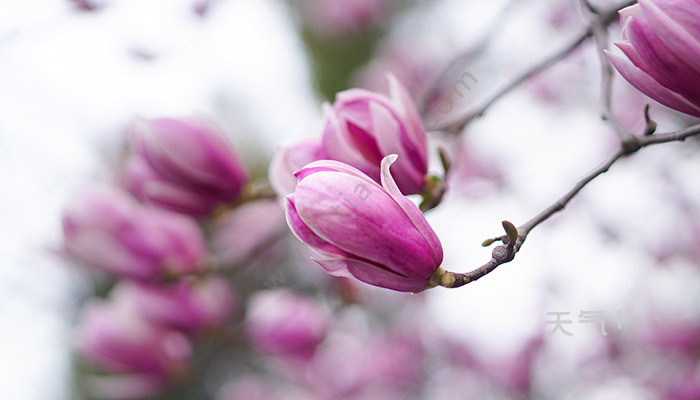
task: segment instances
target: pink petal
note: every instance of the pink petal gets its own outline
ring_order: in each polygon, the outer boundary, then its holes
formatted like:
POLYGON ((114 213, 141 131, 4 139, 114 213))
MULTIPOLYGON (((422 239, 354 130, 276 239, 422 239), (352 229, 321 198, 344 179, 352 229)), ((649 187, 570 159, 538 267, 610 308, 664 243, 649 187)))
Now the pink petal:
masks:
POLYGON ((393 74, 388 74, 387 77, 391 97, 394 104, 405 123, 408 139, 412 145, 417 151, 417 155, 421 165, 427 165, 427 154, 426 137, 425 132, 420 115, 410 94, 400 82, 396 78, 393 74))
POLYGON ((376 286, 404 292, 418 292, 424 290, 427 286, 429 282, 429 277, 421 279, 415 278, 408 278, 385 269, 373 264, 358 260, 348 259, 346 263, 347 270, 357 279, 366 283, 376 286))
POLYGON ((698 117, 700 117, 700 107, 693 104, 678 94, 664 87, 643 71, 634 65, 628 60, 618 55, 605 51, 614 66, 627 81, 643 93, 657 101, 673 109, 698 117))
POLYGON ((383 154, 396 154, 400 156, 398 162, 392 166, 392 170, 397 177, 398 183, 403 190, 404 194, 417 194, 422 191, 424 180, 424 176, 412 163, 404 149, 400 127, 395 119, 387 109, 375 103, 370 103, 370 110, 378 143, 383 154))
POLYGON ((691 101, 700 102, 700 85, 696 82, 700 82, 700 74, 693 69, 682 59, 669 50, 656 34, 648 22, 637 18, 631 18, 628 22, 628 32, 630 43, 623 42, 618 45, 629 58, 632 63, 654 78, 658 82, 664 86, 682 95, 691 101))
POLYGON ((386 194, 382 188, 367 184, 366 180, 336 172, 324 171, 308 176, 298 185, 295 193, 296 209, 301 220, 315 233, 321 238, 350 254, 354 258, 362 258, 383 266, 405 276, 430 276, 436 266, 426 240, 414 226, 394 200, 386 194))
POLYGON ((327 257, 338 256, 344 257, 349 255, 337 247, 329 243, 320 237, 309 228, 299 216, 294 201, 294 194, 287 196, 286 211, 286 217, 288 225, 296 237, 304 243, 311 247, 322 255, 327 257))
POLYGON ((347 277, 349 278, 353 276, 348 270, 346 262, 347 258, 316 258, 312 257, 312 260, 320 266, 328 273, 334 276, 343 277, 347 277))
POLYGON ((647 0, 640 0, 638 4, 644 12, 644 15, 660 39, 679 57, 688 60, 688 64, 700 73, 700 3, 687 0, 678 1, 660 0, 653 1, 647 0))
POLYGON ((378 176, 378 167, 366 159, 359 151, 354 148, 352 140, 349 133, 344 125, 339 119, 335 111, 329 105, 324 106, 328 120, 322 138, 324 148, 330 158, 356 166, 361 170, 371 176, 378 176))
POLYGON ((397 159, 397 155, 388 155, 383 159, 381 167, 381 181, 384 188, 394 200, 401 208, 405 214, 410 219, 414 226, 423 236, 428 243, 433 253, 433 259, 437 267, 442 263, 443 253, 441 244, 437 236, 423 215, 415 204, 409 199, 401 194, 390 172, 390 167, 397 159))

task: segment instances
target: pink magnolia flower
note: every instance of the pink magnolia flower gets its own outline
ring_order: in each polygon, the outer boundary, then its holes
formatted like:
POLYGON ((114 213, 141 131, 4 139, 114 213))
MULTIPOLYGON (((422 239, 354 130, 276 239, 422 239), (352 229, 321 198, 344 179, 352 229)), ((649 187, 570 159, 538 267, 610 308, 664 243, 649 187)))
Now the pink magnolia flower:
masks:
POLYGON ((388 75, 391 99, 382 94, 362 89, 351 89, 337 94, 335 102, 332 107, 326 106, 327 119, 322 138, 325 151, 330 159, 341 161, 358 169, 379 182, 380 166, 382 158, 390 154, 399 154, 399 160, 391 168, 399 188, 403 194, 418 194, 422 191, 427 170, 427 145, 425 132, 420 116, 412 99, 407 91, 393 76, 388 75))
POLYGON ((149 323, 138 315, 132 307, 120 302, 105 302, 101 301, 90 304, 85 312, 77 333, 77 350, 87 361, 106 372, 124 374, 133 378, 140 377, 139 382, 145 388, 157 389, 158 383, 162 386, 179 377, 185 372, 190 355, 190 345, 186 337, 179 333, 149 323))
POLYGON ((248 264, 253 260, 274 252, 274 244, 286 230, 284 219, 284 209, 277 200, 262 200, 246 203, 236 208, 215 224, 212 236, 211 243, 214 252, 220 261, 226 265, 240 266, 244 264, 248 264))
POLYGON ((611 62, 624 78, 639 90, 657 101, 674 109, 700 118, 700 26, 697 22, 700 18, 700 3, 696 0, 689 1, 671 0, 641 0, 636 4, 620 11, 620 16, 623 27, 621 41, 615 43, 629 59, 608 52, 611 62))
POLYGON ((318 345, 325 337, 329 320, 329 316, 326 311, 310 299, 287 289, 276 289, 256 293, 251 299, 248 308, 245 323, 249 339, 254 347, 263 353, 277 355, 298 355, 304 357, 310 356, 318 345))
POLYGON ((187 333, 193 333, 222 325, 231 318, 236 301, 235 296, 230 286, 223 278, 212 277, 192 282, 184 281, 171 285, 147 285, 128 282, 122 282, 115 290, 114 296, 119 301, 130 304, 143 319, 158 325, 187 333))
POLYGON ((152 207, 141 205, 125 193, 113 188, 99 187, 86 192, 72 202, 62 217, 65 247, 68 253, 94 267, 115 275, 128 278, 147 281, 157 280, 169 275, 176 275, 198 271, 203 267, 207 256, 206 246, 203 235, 195 221, 188 217, 152 207))
POLYGON ((306 165, 314 161, 328 158, 320 141, 306 141, 286 146, 277 151, 270 164, 268 175, 270 183, 272 187, 279 197, 284 197, 293 192, 297 182, 294 173, 306 165))
POLYGON ((354 277, 369 284, 399 291, 416 292, 423 290, 428 286, 431 276, 441 263, 443 256, 442 248, 438 238, 415 204, 401 194, 389 171, 390 166, 396 159, 397 155, 389 155, 382 160, 381 186, 360 171, 348 165, 335 161, 319 161, 306 166, 296 174, 299 180, 295 193, 287 197, 287 221, 294 234, 318 253, 319 257, 314 259, 322 268, 333 275, 354 277))
POLYGON ((138 199, 178 212, 198 216, 207 216, 219 205, 230 203, 238 198, 247 182, 247 174, 231 147, 219 130, 212 125, 200 120, 162 118, 145 121, 138 121, 133 128, 133 147, 134 153, 127 163, 124 176, 126 186, 138 199))

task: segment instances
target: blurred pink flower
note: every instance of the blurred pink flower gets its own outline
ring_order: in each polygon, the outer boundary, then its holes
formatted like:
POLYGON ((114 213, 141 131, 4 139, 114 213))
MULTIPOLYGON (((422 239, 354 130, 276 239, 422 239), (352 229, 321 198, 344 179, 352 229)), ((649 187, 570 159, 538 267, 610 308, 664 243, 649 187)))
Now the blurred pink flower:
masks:
POLYGON ((700 4, 696 1, 661 0, 640 0, 638 4, 626 8, 620 11, 620 17, 623 27, 621 41, 615 43, 629 59, 608 52, 610 60, 623 77, 639 90, 659 102, 674 109, 700 118, 700 26, 697 22, 700 17, 700 4))
POLYGON ((80 354, 93 365, 106 372, 124 374, 133 378, 139 377, 139 381, 145 388, 150 387, 154 389, 160 384, 162 388, 169 382, 180 377, 185 371, 190 355, 190 345, 186 337, 179 333, 165 329, 144 320, 128 305, 118 302, 95 301, 89 305, 84 314, 77 333, 77 347, 80 354))
POLYGON ((355 80, 357 86, 381 93, 388 93, 390 89, 386 77, 389 72, 398 79, 415 99, 423 95, 428 85, 438 78, 439 70, 441 63, 428 49, 418 48, 414 43, 402 42, 395 40, 386 43, 381 47, 377 55, 365 66, 356 73, 355 80))
POLYGON ((245 322, 246 329, 251 343, 257 350, 266 354, 299 356, 303 358, 311 357, 316 347, 325 337, 330 316, 325 310, 308 297, 293 292, 287 289, 274 289, 258 292, 253 295, 249 302, 245 322))
POLYGON ((219 277, 210 277, 199 280, 183 281, 170 285, 146 285, 128 282, 122 282, 113 290, 116 301, 129 303, 142 318, 154 324, 187 333, 193 333, 219 327, 231 319, 236 302, 235 296, 229 284, 223 279, 219 277))
POLYGON ((94 11, 104 6, 106 2, 105 0, 69 0, 75 7, 82 11, 94 11))
POLYGON ((329 158, 346 163, 360 170, 378 182, 380 177, 380 166, 382 158, 390 154, 396 154, 400 157, 391 169, 400 190, 405 195, 421 193, 427 172, 427 141, 421 118, 409 93, 392 75, 388 75, 391 98, 382 94, 362 89, 352 89, 338 93, 332 107, 326 106, 327 119, 322 138, 325 151, 329 158))
POLYGON ((228 266, 239 266, 256 258, 272 251, 275 240, 279 238, 282 233, 286 233, 284 209, 276 200, 261 200, 253 202, 246 203, 236 208, 216 223, 212 234, 211 243, 213 250, 221 263, 228 266))
POLYGON ((305 141, 298 143, 283 147, 277 151, 270 164, 268 175, 270 183, 277 195, 282 198, 289 194, 293 193, 297 182, 294 173, 309 163, 323 159, 328 159, 320 141, 305 141))
POLYGON ((195 221, 185 216, 148 206, 141 205, 125 193, 113 188, 99 187, 85 192, 70 204, 63 217, 63 228, 65 247, 69 254, 92 266, 117 276, 146 281, 155 281, 169 276, 190 273, 200 270, 205 266, 207 252, 203 235, 195 221))
POLYGON ((134 123, 132 140, 133 154, 125 166, 124 178, 126 186, 135 196, 144 201, 175 211, 196 216, 205 216, 211 213, 216 207, 233 202, 240 196, 247 182, 247 173, 222 133, 213 125, 201 120, 163 118, 151 120, 140 120, 134 123))
POLYGON ((389 167, 396 159, 396 154, 384 158, 382 162, 382 187, 354 167, 335 161, 319 161, 308 165, 296 174, 299 180, 295 193, 287 197, 287 222, 295 235, 319 254, 314 260, 327 272, 337 276, 352 276, 369 284, 399 291, 416 292, 424 290, 428 285, 432 274, 441 264, 443 256, 442 248, 438 238, 416 205, 399 191, 389 171, 389 167))
POLYGON ((700 350, 700 322, 695 321, 685 321, 678 319, 667 318, 662 320, 657 320, 653 322, 646 333, 645 342, 657 349, 663 352, 667 352, 672 351, 684 354, 697 354, 700 350))
POLYGON ((343 332, 333 332, 319 348, 313 358, 296 370, 298 381, 308 387, 325 399, 345 399, 359 394, 367 382, 368 375, 365 370, 366 366, 365 362, 367 349, 363 341, 351 333, 343 332))
POLYGON ((454 164, 451 168, 449 176, 449 186, 451 190, 470 197, 476 197, 502 187, 504 183, 501 167, 498 162, 482 152, 477 151, 461 140, 454 164))
POLYGON ((542 336, 536 336, 525 341, 522 346, 507 357, 496 362, 485 365, 483 369, 499 386, 517 393, 522 396, 529 396, 531 387, 535 360, 544 344, 542 336))
POLYGON ((417 332, 404 332, 400 334, 395 332, 376 336, 373 341, 369 343, 366 354, 365 369, 369 380, 372 384, 400 389, 418 388, 422 379, 424 350, 417 336, 417 332))
POLYGON ((394 0, 302 0, 301 5, 302 16, 307 25, 318 35, 332 37, 339 37, 354 34, 371 27, 378 23, 391 11, 394 0))

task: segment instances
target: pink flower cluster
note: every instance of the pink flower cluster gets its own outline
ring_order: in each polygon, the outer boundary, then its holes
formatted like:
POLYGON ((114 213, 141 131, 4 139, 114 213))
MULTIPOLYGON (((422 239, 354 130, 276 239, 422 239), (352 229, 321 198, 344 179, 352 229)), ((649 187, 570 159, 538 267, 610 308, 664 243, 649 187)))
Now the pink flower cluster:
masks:
POLYGON ((326 122, 320 142, 306 142, 281 149, 271 164, 270 180, 281 197, 287 195, 287 222, 296 236, 315 251, 314 261, 332 275, 354 277, 369 284, 399 291, 419 292, 427 288, 433 273, 442 263, 442 248, 438 238, 415 204, 403 194, 421 194, 426 181, 427 169, 427 148, 426 135, 417 109, 409 93, 391 74, 389 80, 391 98, 364 89, 354 89, 339 93, 333 106, 326 106, 326 122))
POLYGON ((202 120, 164 118, 136 121, 131 132, 131 151, 122 169, 122 187, 105 185, 88 188, 68 205, 63 218, 65 252, 87 266, 106 273, 109 280, 116 280, 106 299, 90 302, 82 316, 78 334, 78 351, 91 366, 110 374, 94 378, 91 387, 95 395, 116 398, 144 397, 158 393, 186 375, 192 352, 192 340, 219 329, 232 320, 240 300, 229 281, 211 273, 215 267, 234 266, 244 261, 264 243, 279 232, 283 225, 283 211, 276 201, 252 201, 226 212, 240 201, 247 184, 247 173, 223 135, 215 126, 202 120), (205 234, 201 224, 213 218, 215 214, 221 217, 205 234), (214 254, 210 254, 208 242, 216 243, 214 254), (243 216, 258 215, 255 221, 246 221, 243 216), (249 228, 254 223, 261 227, 256 233, 249 228), (237 240, 244 234, 248 241, 237 240))

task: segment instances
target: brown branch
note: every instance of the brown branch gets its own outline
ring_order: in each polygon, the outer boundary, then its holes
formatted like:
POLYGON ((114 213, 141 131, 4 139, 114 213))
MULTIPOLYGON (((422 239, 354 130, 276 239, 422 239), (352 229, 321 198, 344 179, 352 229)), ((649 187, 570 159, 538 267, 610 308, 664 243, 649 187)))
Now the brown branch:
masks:
POLYGON ((649 146, 676 141, 683 141, 689 137, 700 134, 700 123, 686 129, 639 138, 634 137, 638 146, 632 147, 624 144, 600 166, 587 174, 570 190, 570 191, 522 225, 517 230, 517 239, 511 234, 489 239, 483 245, 489 245, 497 241, 505 243, 494 248, 491 260, 473 271, 465 273, 457 273, 441 270, 439 279, 435 281, 442 286, 453 288, 463 286, 488 274, 501 265, 512 261, 531 231, 536 227, 565 208, 585 186, 607 171, 619 160, 635 153, 641 149, 649 146))
POLYGON ((435 103, 443 97, 442 91, 446 88, 445 83, 451 81, 451 72, 455 70, 466 62, 478 57, 487 49, 495 35, 508 20, 507 16, 520 0, 510 0, 497 14, 486 30, 481 34, 481 38, 475 42, 475 44, 465 51, 455 57, 446 65, 432 84, 422 97, 421 106, 421 114, 425 115, 429 111, 430 105, 435 103))
POLYGON ((586 30, 565 47, 554 54, 546 58, 516 77, 502 88, 490 97, 480 106, 476 110, 470 111, 452 121, 449 121, 439 126, 437 129, 446 131, 453 134, 460 132, 470 121, 483 115, 494 104, 504 96, 519 86, 524 82, 568 56, 588 39, 594 35, 595 26, 606 26, 616 20, 618 11, 623 8, 635 4, 636 0, 632 1, 628 1, 600 14, 589 26, 586 30))
MULTIPOLYGON (((605 52, 608 45, 608 26, 602 19, 597 19, 590 24, 596 44, 596 49, 601 69, 601 105, 602 103, 601 117, 604 121, 608 122, 625 146, 634 147, 636 144, 636 137, 623 126, 612 111, 612 96, 613 88, 614 70, 605 52)), ((589 11, 598 15, 603 15, 598 9, 593 6, 586 0, 582 1, 589 11)))

